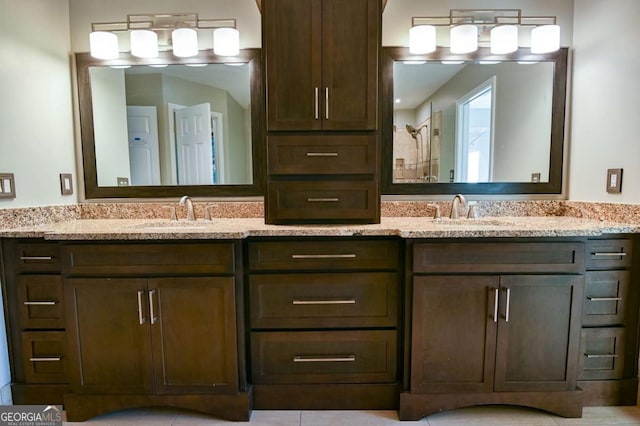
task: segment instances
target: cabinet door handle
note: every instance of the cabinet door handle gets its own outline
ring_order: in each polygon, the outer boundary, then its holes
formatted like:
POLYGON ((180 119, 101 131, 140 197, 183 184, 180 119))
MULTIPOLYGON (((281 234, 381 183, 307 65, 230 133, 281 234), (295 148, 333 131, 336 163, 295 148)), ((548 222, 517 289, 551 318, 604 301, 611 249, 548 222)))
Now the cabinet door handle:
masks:
POLYGON ((597 302, 610 301, 620 301, 623 299, 620 297, 587 297, 588 300, 591 301, 597 302))
POLYGON ((510 288, 506 288, 506 298, 505 317, 505 322, 507 322, 509 321, 510 309, 510 288))
POLYGON ((616 358, 619 356, 616 354, 590 354, 584 353, 585 357, 590 358, 616 358))
POLYGON ((325 87, 325 119, 328 120, 329 120, 329 88, 327 87, 325 87))
POLYGON ((307 152, 306 155, 308 157, 337 157, 340 155, 336 152, 307 152))
POLYGON ((145 323, 145 318, 143 314, 142 299, 144 292, 145 291, 141 290, 137 292, 138 308, 138 314, 139 324, 142 325, 145 323))
POLYGON ((53 257, 51 256, 21 256, 20 259, 22 261, 49 261, 53 260, 53 257))
POLYGON ((316 363, 321 362, 355 362, 356 360, 355 355, 350 355, 346 356, 330 356, 326 357, 322 356, 293 356, 293 362, 295 363, 308 362, 312 362, 316 363))
POLYGON ((499 289, 497 288, 495 288, 494 307, 494 312, 493 317, 494 323, 497 323, 498 321, 498 315, 499 295, 499 289))
POLYGON ((627 253, 623 252, 591 252, 592 256, 597 257, 619 257, 617 256, 623 257, 627 255, 627 253))
POLYGON ((292 303, 294 305, 337 305, 356 304, 356 299, 349 299, 347 300, 293 300, 292 303))
POLYGON ((55 362, 60 361, 62 360, 62 356, 56 356, 54 357, 32 357, 29 359, 31 363, 32 362, 55 362))
POLYGON ((335 197, 337 198, 307 198, 307 202, 339 202, 339 198, 335 197))
POLYGON ((153 300, 155 292, 156 294, 156 289, 149 291, 149 298, 150 318, 151 324, 155 324, 157 321, 157 317, 155 316, 154 307, 154 302, 153 300))
POLYGON ((291 259, 337 259, 354 258, 358 257, 353 253, 349 254, 295 254, 291 255, 291 259))
POLYGON ((25 300, 24 305, 31 306, 50 306, 55 305, 59 302, 55 301, 26 301, 25 300))
POLYGON ((315 120, 318 120, 319 118, 319 87, 315 87, 315 120))

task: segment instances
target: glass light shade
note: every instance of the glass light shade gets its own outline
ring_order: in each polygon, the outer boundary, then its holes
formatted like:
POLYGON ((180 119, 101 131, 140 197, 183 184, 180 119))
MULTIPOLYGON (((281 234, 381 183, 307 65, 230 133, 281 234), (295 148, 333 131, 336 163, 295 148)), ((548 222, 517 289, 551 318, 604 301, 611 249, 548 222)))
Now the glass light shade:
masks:
POLYGON ((100 31, 90 32, 90 52, 93 57, 106 60, 118 58, 119 55, 118 38, 116 34, 110 32, 100 31))
POLYGON ((221 56, 235 56, 239 54, 239 32, 234 28, 219 28, 214 31, 213 38, 213 50, 216 55, 221 56))
POLYGON ((515 52, 518 48, 518 27, 514 25, 500 25, 492 28, 490 35, 490 48, 492 54, 505 54, 515 52))
POLYGON ((450 33, 450 47, 451 53, 460 54, 470 53, 476 51, 478 47, 478 30, 477 26, 465 24, 466 25, 458 25, 451 28, 450 33))
POLYGON ((429 25, 419 25, 411 28, 409 32, 409 50, 411 54, 423 54, 430 53, 436 50, 436 30, 435 26, 429 25))
POLYGON ((158 45, 157 34, 150 30, 133 30, 130 34, 131 55, 142 58, 153 58, 158 56, 158 45))
POLYGON ((531 32, 531 52, 536 54, 545 53, 556 51, 560 48, 560 27, 557 25, 542 25, 544 26, 535 27, 531 32))
POLYGON ((190 57, 198 55, 198 39, 196 30, 189 28, 181 28, 173 30, 171 36, 174 55, 178 57, 190 57))

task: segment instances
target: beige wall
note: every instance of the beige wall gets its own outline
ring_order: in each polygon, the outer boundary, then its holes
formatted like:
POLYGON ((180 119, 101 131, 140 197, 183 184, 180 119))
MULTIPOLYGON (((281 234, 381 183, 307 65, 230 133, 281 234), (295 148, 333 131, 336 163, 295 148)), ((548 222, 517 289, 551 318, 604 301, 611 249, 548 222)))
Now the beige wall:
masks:
POLYGON ((0 173, 15 173, 16 198, 12 200, 0 199, 0 209, 76 203, 77 197, 77 177, 75 164, 73 116, 71 86, 68 0, 0 0, 0 45, 2 49, 2 62, 0 66, 0 98, 3 104, 0 120, 0 173), (61 196, 59 173, 73 173, 75 192, 72 196, 61 196))
POLYGON ((571 131, 569 194, 570 200, 636 203, 640 203, 640 118, 640 51, 637 44, 640 39, 640 26, 637 21, 640 16, 640 0, 575 0, 575 21, 571 131), (607 168, 624 168, 622 194, 608 194, 605 189, 607 168))

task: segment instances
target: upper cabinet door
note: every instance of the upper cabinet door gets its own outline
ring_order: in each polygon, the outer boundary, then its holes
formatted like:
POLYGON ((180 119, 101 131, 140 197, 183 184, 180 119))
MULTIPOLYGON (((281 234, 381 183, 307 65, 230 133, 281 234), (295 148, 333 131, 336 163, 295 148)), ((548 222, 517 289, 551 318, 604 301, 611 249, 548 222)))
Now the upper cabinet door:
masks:
POLYGON ((378 53, 380 41, 380 5, 378 0, 265 0, 264 5, 263 20, 267 83, 267 127, 268 131, 291 130, 375 130, 377 126, 377 95, 378 53))

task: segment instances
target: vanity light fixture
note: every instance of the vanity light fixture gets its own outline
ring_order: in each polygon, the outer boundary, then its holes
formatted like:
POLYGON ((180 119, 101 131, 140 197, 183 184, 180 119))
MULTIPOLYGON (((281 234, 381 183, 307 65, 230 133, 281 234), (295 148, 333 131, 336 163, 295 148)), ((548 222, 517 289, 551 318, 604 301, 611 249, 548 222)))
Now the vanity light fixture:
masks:
POLYGON ((521 9, 451 9, 448 16, 413 17, 409 37, 409 49, 411 54, 426 54, 435 51, 437 27, 446 27, 450 29, 450 51, 454 54, 467 54, 475 52, 480 44, 490 45, 492 54, 500 55, 515 52, 518 48, 519 29, 523 27, 533 27, 531 34, 531 51, 536 54, 553 52, 560 48, 560 29, 555 16, 523 16, 521 9))
POLYGON ((178 14, 129 14, 125 22, 114 22, 92 23, 90 36, 90 52, 93 57, 106 60, 117 59, 119 55, 119 42, 118 33, 129 33, 131 54, 141 58, 157 58, 159 50, 172 50, 176 57, 192 57, 198 55, 198 33, 213 30, 213 52, 219 56, 235 56, 239 54, 239 33, 236 28, 236 19, 199 19, 197 13, 180 13, 178 14))

